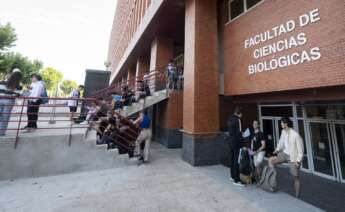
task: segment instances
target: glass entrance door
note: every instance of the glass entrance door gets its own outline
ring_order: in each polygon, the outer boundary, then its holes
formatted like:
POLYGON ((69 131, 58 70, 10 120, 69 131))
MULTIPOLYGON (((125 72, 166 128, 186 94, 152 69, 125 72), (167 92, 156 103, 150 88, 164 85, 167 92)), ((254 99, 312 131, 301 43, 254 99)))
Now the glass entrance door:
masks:
POLYGON ((322 121, 316 122, 314 121, 309 123, 310 133, 310 138, 312 150, 312 154, 313 170, 316 174, 339 181, 345 182, 345 124, 322 121))
POLYGON ((334 167, 334 164, 331 150, 333 149, 331 137, 329 127, 327 122, 312 122, 309 124, 310 130, 310 136, 312 151, 312 157, 314 172, 334 179, 336 175, 334 167))
POLYGON ((345 123, 341 124, 342 123, 336 123, 334 124, 333 125, 333 132, 335 143, 336 162, 337 168, 339 174, 338 179, 343 182, 345 182, 345 123))

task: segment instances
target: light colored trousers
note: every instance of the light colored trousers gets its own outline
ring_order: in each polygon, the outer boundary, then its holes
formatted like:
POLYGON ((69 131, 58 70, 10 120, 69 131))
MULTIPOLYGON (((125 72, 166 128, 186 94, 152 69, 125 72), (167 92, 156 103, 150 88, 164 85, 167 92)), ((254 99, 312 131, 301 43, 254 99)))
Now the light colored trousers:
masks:
POLYGON ((12 115, 8 113, 11 113, 13 106, 15 103, 15 99, 0 99, 0 136, 5 135, 8 125, 11 116, 12 115))
POLYGON ((136 141, 135 152, 136 155, 140 155, 141 154, 141 150, 140 146, 142 142, 145 142, 144 155, 144 161, 148 161, 149 157, 149 151, 151 140, 151 138, 152 134, 151 129, 142 129, 136 141))

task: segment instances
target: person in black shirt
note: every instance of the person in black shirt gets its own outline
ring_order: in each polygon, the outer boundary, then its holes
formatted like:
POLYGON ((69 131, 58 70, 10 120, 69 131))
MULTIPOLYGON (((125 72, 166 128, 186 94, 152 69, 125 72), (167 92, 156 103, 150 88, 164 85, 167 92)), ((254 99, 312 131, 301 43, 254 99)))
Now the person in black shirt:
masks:
POLYGON ((260 176, 261 171, 261 167, 265 154, 265 148, 266 144, 264 135, 260 130, 260 126, 258 121, 256 120, 254 121, 253 122, 253 128, 254 130, 252 138, 251 147, 252 152, 254 160, 255 172, 255 176, 257 180, 260 176))
POLYGON ((242 135, 241 130, 242 130, 241 121, 242 114, 241 109, 240 107, 236 107, 234 111, 234 114, 229 117, 228 122, 229 139, 230 151, 230 176, 231 174, 230 180, 233 181, 234 185, 244 186, 240 179, 239 166, 238 162, 239 154, 241 146, 242 135))

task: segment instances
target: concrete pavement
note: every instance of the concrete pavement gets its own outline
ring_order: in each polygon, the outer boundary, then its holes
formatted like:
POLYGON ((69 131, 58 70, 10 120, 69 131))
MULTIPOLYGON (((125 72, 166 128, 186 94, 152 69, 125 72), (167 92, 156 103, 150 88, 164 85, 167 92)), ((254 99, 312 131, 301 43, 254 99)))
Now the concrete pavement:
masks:
MULTIPOLYGON (((232 185, 228 180, 228 169, 222 166, 198 167, 193 167, 181 160, 180 150, 171 150, 154 143, 152 150, 152 162, 147 165, 138 166, 134 163, 128 163, 124 166, 116 168, 98 171, 91 171, 47 177, 23 179, 12 181, 0 181, 0 212, 18 211, 33 212, 42 211, 46 212, 51 211, 112 211, 139 212, 172 211, 177 212, 186 211, 190 212, 237 211, 269 211, 290 212, 322 211, 312 206, 284 193, 271 194, 257 189, 253 186, 241 188, 232 185)), ((120 159, 117 163, 124 163, 120 159)))

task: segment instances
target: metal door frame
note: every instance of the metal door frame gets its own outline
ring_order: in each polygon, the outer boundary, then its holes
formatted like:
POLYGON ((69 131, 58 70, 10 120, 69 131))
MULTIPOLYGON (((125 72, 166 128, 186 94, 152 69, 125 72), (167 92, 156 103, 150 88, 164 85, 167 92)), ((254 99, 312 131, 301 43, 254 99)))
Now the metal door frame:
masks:
POLYGON ((331 133, 331 129, 329 121, 325 120, 307 120, 308 134, 309 134, 308 138, 309 140, 308 145, 310 145, 311 152, 310 163, 311 167, 310 168, 313 174, 329 179, 336 181, 337 179, 337 174, 338 174, 335 166, 334 151, 334 144, 331 133), (327 129, 327 134, 329 142, 328 143, 330 151, 331 162, 333 175, 324 174, 324 173, 316 171, 314 165, 314 154, 312 146, 311 124, 313 124, 314 123, 321 124, 325 124, 327 129))
POLYGON ((335 126, 336 125, 341 125, 345 127, 345 121, 332 121, 329 123, 330 127, 331 133, 333 145, 333 156, 335 160, 335 164, 337 172, 337 180, 340 182, 345 183, 345 176, 343 176, 341 164, 339 155, 338 140, 336 133, 335 126))

